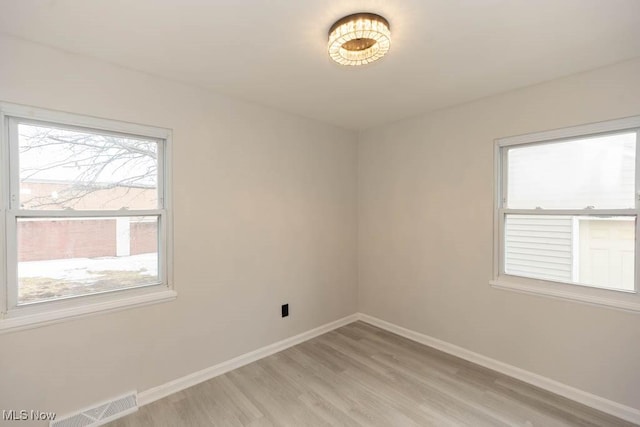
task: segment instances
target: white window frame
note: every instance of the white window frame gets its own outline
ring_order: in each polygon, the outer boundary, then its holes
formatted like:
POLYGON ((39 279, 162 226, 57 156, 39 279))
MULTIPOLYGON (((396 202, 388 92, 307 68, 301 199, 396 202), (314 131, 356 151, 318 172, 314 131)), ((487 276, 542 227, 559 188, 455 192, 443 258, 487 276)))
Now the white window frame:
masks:
POLYGON ((6 103, 0 103, 0 214, 0 267, 0 275, 2 282, 0 289, 0 333, 49 324, 72 318, 176 299, 177 294, 174 289, 172 271, 172 247, 171 170, 171 149, 172 131, 167 129, 6 103), (150 139, 158 141, 158 208, 146 210, 111 210, 105 211, 73 210, 53 211, 21 210, 17 204, 19 197, 19 172, 14 163, 18 157, 17 135, 11 133, 16 131, 18 122, 23 123, 55 125, 71 128, 150 139), (59 217, 89 217, 111 218, 130 216, 152 216, 158 218, 158 231, 159 283, 135 288, 117 290, 21 305, 17 305, 17 235, 16 218, 59 217))
POLYGON ((640 312, 640 288, 638 284, 640 265, 640 116, 606 121, 553 130, 496 139, 494 145, 494 225, 493 278, 489 283, 494 288, 573 301, 634 312, 640 312), (636 149, 635 206, 630 209, 599 209, 595 210, 585 209, 510 209, 505 207, 507 192, 507 149, 511 147, 529 144, 552 143, 567 139, 605 134, 618 133, 625 131, 636 131, 636 149), (603 215, 636 216, 635 261, 634 291, 614 290, 576 284, 529 278, 505 274, 504 232, 505 218, 507 214, 562 215, 597 216, 603 215))

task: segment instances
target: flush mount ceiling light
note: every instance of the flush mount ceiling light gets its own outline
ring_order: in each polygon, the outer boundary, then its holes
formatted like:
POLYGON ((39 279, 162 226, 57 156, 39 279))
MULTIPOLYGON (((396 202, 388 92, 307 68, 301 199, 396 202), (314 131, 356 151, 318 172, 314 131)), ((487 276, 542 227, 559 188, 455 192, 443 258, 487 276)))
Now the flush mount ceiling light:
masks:
POLYGON ((364 65, 380 59, 387 53, 390 47, 390 27, 388 22, 384 17, 370 13, 356 13, 342 18, 333 24, 329 31, 328 51, 331 58, 339 64, 353 66, 364 65))

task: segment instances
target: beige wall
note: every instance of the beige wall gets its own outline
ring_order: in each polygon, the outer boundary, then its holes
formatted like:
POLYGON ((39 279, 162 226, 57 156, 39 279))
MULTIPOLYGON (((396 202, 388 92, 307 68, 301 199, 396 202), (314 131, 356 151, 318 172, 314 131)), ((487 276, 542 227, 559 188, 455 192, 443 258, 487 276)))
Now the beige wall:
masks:
POLYGON ((0 38, 0 100, 173 129, 175 253, 174 274, 178 299, 172 302, 64 322, 55 325, 0 335, 0 407, 15 409, 55 410, 63 414, 137 388, 139 392, 356 312, 356 134, 179 84, 13 39, 0 38), (290 303, 290 317, 280 319, 280 304, 290 303))
POLYGON ((640 59, 531 87, 362 132, 359 145, 359 309, 363 312, 635 408, 640 408, 640 314, 493 289, 487 284, 492 275, 492 249, 493 139, 502 137, 640 114, 640 59))

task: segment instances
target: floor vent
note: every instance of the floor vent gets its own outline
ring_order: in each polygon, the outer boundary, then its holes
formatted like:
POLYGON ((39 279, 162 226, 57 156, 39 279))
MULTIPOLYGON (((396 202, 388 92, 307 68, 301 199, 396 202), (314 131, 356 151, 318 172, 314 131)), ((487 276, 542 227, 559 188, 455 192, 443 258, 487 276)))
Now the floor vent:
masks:
POLYGON ((97 426, 102 425, 108 422, 124 416, 133 412, 137 411, 138 407, 137 402, 137 394, 135 392, 119 397, 108 402, 104 402, 61 419, 50 422, 50 427, 74 427, 97 426))

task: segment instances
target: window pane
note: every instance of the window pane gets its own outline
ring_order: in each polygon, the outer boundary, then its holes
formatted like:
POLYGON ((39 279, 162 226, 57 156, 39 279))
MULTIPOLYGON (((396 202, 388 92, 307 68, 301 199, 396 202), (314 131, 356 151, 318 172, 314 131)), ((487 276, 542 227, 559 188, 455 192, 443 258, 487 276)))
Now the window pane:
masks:
POLYGON ((507 215, 505 221, 505 273, 520 276, 572 283, 604 288, 634 291, 635 235, 636 217, 576 216, 521 215, 507 215))
POLYGON ((81 210, 144 209, 154 209, 158 207, 158 145, 156 141, 45 126, 21 123, 18 127, 19 141, 20 189, 20 205, 22 209, 45 209, 49 210, 71 208, 81 210))
POLYGON ((155 284, 159 283, 158 268, 158 217, 119 217, 115 218, 19 218, 17 222, 18 252, 18 304, 22 304, 155 284))
POLYGON ((558 142, 508 148, 508 186, 507 207, 530 209, 538 207, 549 209, 583 209, 590 206, 597 209, 610 208, 633 208, 635 204, 635 166, 636 132, 623 133, 558 142))

